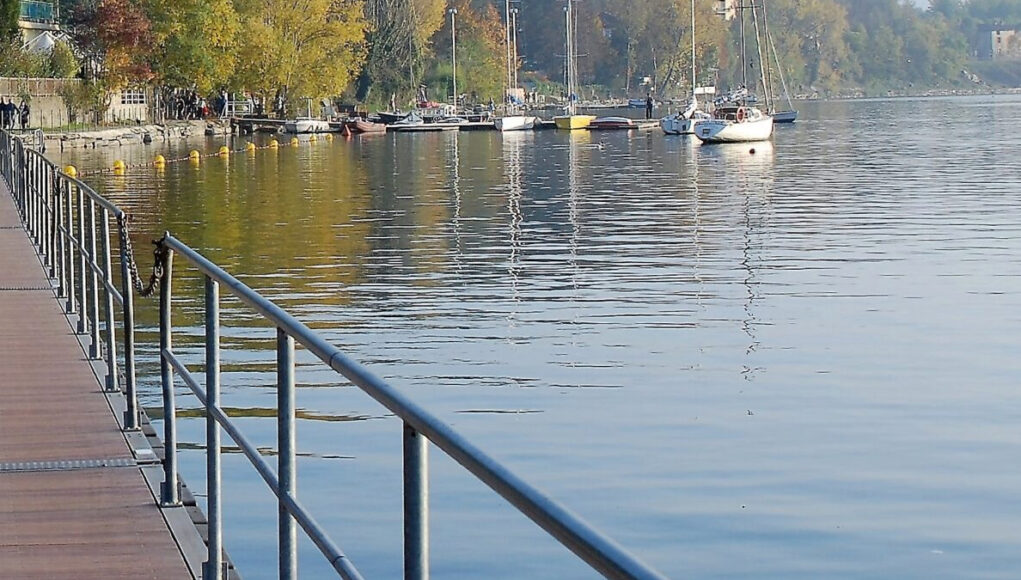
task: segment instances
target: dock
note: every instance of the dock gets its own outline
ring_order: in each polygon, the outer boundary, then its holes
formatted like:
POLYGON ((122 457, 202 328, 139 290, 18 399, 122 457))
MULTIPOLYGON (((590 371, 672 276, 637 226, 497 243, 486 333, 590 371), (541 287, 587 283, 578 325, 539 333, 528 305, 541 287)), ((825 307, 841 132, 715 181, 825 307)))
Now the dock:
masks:
POLYGON ((142 431, 121 431, 113 394, 105 391, 100 379, 104 367, 87 356, 23 226, 8 187, 0 180, 0 413, 0 575, 6 578, 131 578, 198 579, 204 544, 185 507, 162 508, 151 484, 159 481, 159 461, 142 431))

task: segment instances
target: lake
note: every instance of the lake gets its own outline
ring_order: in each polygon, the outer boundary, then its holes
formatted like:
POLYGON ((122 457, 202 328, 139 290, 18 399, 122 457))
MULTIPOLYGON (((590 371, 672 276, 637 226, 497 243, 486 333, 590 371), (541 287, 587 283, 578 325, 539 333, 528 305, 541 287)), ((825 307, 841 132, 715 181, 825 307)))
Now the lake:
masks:
MULTIPOLYGON (((454 132, 365 136, 168 165, 85 178, 131 214, 136 252, 149 268, 148 242, 168 230, 316 329, 356 360, 419 402, 529 482, 541 488, 643 560, 672 578, 1016 578, 1021 566, 1021 447, 1018 340, 1021 297, 1021 96, 802 102, 798 123, 776 128, 772 143, 702 146, 694 139, 659 132, 454 132)), ((384 409, 299 351, 299 495, 367 579, 401 576, 401 424, 384 409)), ((433 578, 590 578, 594 573, 434 448, 431 457, 431 557, 433 578)), ((223 299, 223 404, 267 454, 275 446, 273 334, 236 300, 223 299)), ((275 578, 276 510, 270 494, 240 454, 225 455, 225 546, 245 578, 275 578)), ((89 169, 220 148, 223 137, 121 148, 51 152, 55 159, 89 169)), ((200 282, 177 261, 177 345, 196 366, 201 359, 200 282)), ((181 474, 194 490, 204 487, 204 425, 197 401, 181 388, 181 474)), ((141 401, 155 416, 159 406, 155 303, 141 302, 141 401)), ((302 540, 301 575, 324 578, 329 571, 309 542, 302 540)))

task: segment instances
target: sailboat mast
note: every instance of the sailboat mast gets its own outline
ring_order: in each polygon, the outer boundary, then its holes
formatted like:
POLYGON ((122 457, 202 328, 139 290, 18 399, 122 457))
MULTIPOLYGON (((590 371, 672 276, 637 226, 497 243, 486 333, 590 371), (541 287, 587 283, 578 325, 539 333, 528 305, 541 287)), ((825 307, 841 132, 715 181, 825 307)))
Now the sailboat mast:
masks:
POLYGON ((766 68, 768 68, 768 63, 764 66, 763 51, 758 16, 754 0, 751 5, 752 11, 752 19, 755 32, 756 46, 756 52, 759 64, 759 70, 760 82, 767 109, 771 114, 773 108, 772 99, 772 91, 766 79, 766 68))
POLYGON ((575 80, 574 61, 574 45, 572 21, 572 1, 568 0, 565 10, 566 22, 567 59, 566 61, 568 93, 568 115, 575 115, 574 94, 574 84, 575 80))
POLYGON ((691 72, 692 92, 692 96, 695 97, 696 85, 696 75, 695 52, 696 48, 695 37, 695 4, 694 0, 691 0, 691 59, 691 72))
POLYGON ((510 92, 512 88, 512 63, 511 44, 511 23, 510 0, 505 0, 505 8, 506 28, 505 32, 506 56, 506 83, 504 99, 505 105, 509 106, 510 102, 510 92))

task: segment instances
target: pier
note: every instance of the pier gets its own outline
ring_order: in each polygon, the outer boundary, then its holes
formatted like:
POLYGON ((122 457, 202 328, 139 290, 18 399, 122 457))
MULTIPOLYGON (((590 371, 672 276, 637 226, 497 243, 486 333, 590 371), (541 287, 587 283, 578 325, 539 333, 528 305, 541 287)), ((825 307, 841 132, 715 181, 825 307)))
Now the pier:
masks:
MULTIPOLYGON (((143 437, 134 437, 136 446, 129 445, 93 365, 64 312, 24 228, 7 186, 0 181, 0 403, 0 567, 5 578, 194 578, 182 551, 188 540, 175 538, 167 521, 176 517, 163 512, 155 499, 144 472, 159 461, 143 437)), ((181 506, 176 515, 188 518, 181 506)))

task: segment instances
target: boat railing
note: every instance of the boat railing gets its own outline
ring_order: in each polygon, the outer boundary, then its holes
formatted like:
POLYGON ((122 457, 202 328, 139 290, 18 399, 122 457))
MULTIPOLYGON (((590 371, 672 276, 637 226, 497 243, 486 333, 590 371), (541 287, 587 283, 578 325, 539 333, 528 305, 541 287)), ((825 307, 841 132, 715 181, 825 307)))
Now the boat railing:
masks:
POLYGON ((136 389, 134 327, 134 282, 139 279, 132 269, 132 250, 127 228, 127 216, 119 207, 102 197, 87 185, 62 171, 39 151, 31 148, 26 140, 2 130, 0 134, 0 171, 11 192, 27 233, 36 246, 47 275, 54 281, 56 296, 64 302, 65 312, 74 323, 78 334, 83 335, 89 359, 106 362, 105 388, 109 392, 124 392, 126 405, 122 425, 125 430, 140 429, 136 389), (119 248, 115 255, 111 234, 112 222, 119 248), (119 286, 115 279, 115 259, 119 270, 119 286), (119 321, 121 329, 120 336, 117 331, 119 321))
POLYGON ((87 334, 91 358, 107 357, 107 390, 124 390, 128 402, 122 429, 138 430, 138 409, 135 391, 133 290, 145 295, 159 288, 159 351, 162 397, 164 460, 159 502, 164 506, 180 506, 182 493, 177 471, 178 459, 175 375, 182 380, 204 407, 206 426, 207 551, 202 578, 224 578, 221 457, 221 429, 234 441, 276 497, 279 509, 278 542, 279 578, 297 578, 297 527, 314 543, 340 577, 360 580, 361 574, 297 497, 296 471, 295 345, 301 345, 326 365, 401 419, 400 439, 403 455, 404 579, 424 580, 429 577, 429 537, 428 450, 431 443, 511 504, 597 572, 609 578, 665 578, 558 503, 516 475, 394 387, 369 372, 300 321, 169 233, 156 244, 154 274, 144 289, 134 268, 125 212, 6 132, 0 132, 0 172, 12 191, 19 212, 70 315, 77 314, 79 334, 87 334), (259 314, 264 322, 276 328, 277 462, 275 470, 220 405, 220 287, 259 314), (202 274, 205 307, 203 381, 195 375, 173 349, 173 281, 175 256, 202 274), (110 220, 116 221, 119 240, 120 289, 114 283, 110 220), (121 304, 122 339, 118 346, 113 303, 121 304), (118 381, 118 348, 125 359, 123 384, 118 381))

